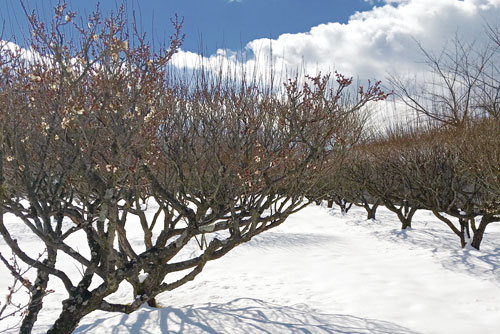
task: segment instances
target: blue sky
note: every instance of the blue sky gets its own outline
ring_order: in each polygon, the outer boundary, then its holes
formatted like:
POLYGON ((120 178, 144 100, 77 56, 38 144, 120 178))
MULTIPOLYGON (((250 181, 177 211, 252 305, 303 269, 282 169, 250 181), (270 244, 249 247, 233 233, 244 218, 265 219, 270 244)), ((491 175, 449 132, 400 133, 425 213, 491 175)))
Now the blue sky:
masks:
MULTIPOLYGON (((247 68, 268 69, 271 61, 274 69, 283 70, 286 75, 295 68, 312 75, 320 71, 327 72, 337 71, 363 80, 370 79, 383 80, 394 73, 409 76, 421 73, 425 68, 422 63, 422 54, 418 47, 417 40, 428 52, 436 54, 452 44, 452 40, 458 36, 464 43, 475 42, 478 47, 489 40, 485 32, 487 24, 500 28, 500 0, 232 0, 126 0, 129 11, 135 10, 145 31, 157 41, 167 41, 172 31, 169 18, 176 13, 185 19, 183 31, 186 35, 185 43, 173 59, 178 65, 194 68, 212 61, 216 64, 220 59, 237 64, 245 61, 247 68), (245 57, 240 57, 237 52, 242 50, 245 57)), ((11 32, 19 37, 26 28, 18 0, 0 0, 0 15, 6 22, 5 40, 11 32)), ((51 8, 58 0, 23 0, 43 16, 51 17, 51 8)), ((69 6, 82 14, 89 14, 93 9, 98 0, 68 0, 69 6)), ((122 0, 100 0, 105 15, 122 0)))
MULTIPOLYGON (((203 52, 207 54, 214 53, 217 48, 226 48, 234 50, 239 50, 252 40, 260 38, 275 38, 284 33, 308 32, 313 26, 323 23, 336 22, 346 23, 351 15, 358 11, 368 10, 374 6, 363 0, 243 0, 236 1, 224 0, 126 0, 126 4, 130 10, 135 9, 142 19, 142 26, 149 36, 154 35, 155 40, 164 40, 172 30, 168 19, 176 13, 184 19, 184 30, 186 37, 183 49, 189 51, 198 52, 203 44, 203 52)), ((18 0, 0 0, 0 14, 7 22, 9 33, 19 34, 19 24, 24 25, 23 14, 18 0)), ((27 6, 47 15, 57 2, 53 0, 25 0, 27 6)), ((69 0, 68 5, 81 13, 88 13, 95 8, 97 0, 69 0)), ((101 8, 105 12, 117 7, 115 0, 101 0, 101 8)))

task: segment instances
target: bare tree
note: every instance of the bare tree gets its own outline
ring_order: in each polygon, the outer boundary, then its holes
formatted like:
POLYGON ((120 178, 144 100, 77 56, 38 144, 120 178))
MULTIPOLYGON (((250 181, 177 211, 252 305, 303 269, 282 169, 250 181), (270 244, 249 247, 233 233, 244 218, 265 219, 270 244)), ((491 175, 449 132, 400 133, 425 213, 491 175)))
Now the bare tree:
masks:
POLYGON ((436 217, 445 222, 460 239, 463 248, 466 243, 466 233, 465 218, 472 213, 465 214, 465 210, 470 210, 478 190, 467 175, 462 173, 458 157, 457 145, 452 144, 442 139, 443 135, 436 130, 429 133, 412 135, 407 138, 408 144, 404 147, 398 147, 399 161, 399 172, 407 186, 409 198, 418 203, 424 208, 432 211, 436 217), (460 219, 460 225, 458 229, 443 213, 451 215, 460 219))
MULTIPOLYGON (((361 152, 357 152, 355 147, 355 152, 347 157, 340 169, 339 173, 331 177, 329 185, 332 189, 328 195, 331 199, 333 193, 337 200, 335 204, 339 205, 338 200, 344 200, 343 204, 353 204, 364 208, 367 213, 367 220, 375 219, 377 209, 381 203, 379 199, 371 195, 366 189, 365 182, 373 178, 373 174, 371 177, 365 173, 373 172, 374 170, 363 165, 364 159, 357 155, 361 152)), ((332 205, 334 201, 332 197, 332 205)))
POLYGON ((418 121, 427 124, 429 119, 446 126, 463 127, 469 120, 490 115, 498 115, 498 105, 500 88, 498 78, 498 69, 497 48, 487 45, 481 45, 477 42, 466 42, 456 36, 450 46, 446 47, 438 54, 434 54, 419 44, 420 49, 427 72, 413 78, 402 78, 395 75, 391 76, 389 80, 394 88, 395 97, 415 113, 418 121))
POLYGON ((456 36, 451 46, 443 49, 438 56, 419 46, 429 72, 412 85, 408 81, 392 76, 391 81, 395 89, 395 96, 418 115, 416 126, 422 134, 409 139, 418 142, 409 150, 400 152, 408 170, 402 171, 412 191, 412 196, 422 205, 431 210, 459 236, 463 247, 472 227, 474 235, 472 239, 472 246, 479 249, 486 226, 497 219, 497 206, 492 203, 496 191, 488 191, 495 184, 498 173, 494 171, 498 146, 496 139, 498 132, 496 126, 500 109, 499 51, 498 30, 489 25, 487 33, 491 42, 480 46, 478 42, 468 43, 456 36), (457 218, 460 226, 456 227, 442 212, 457 218), (481 216, 481 221, 477 229, 474 218, 481 216))
POLYGON ((393 138, 373 139, 356 148, 350 159, 346 164, 349 171, 348 175, 352 181, 356 183, 363 191, 362 195, 371 198, 375 208, 381 203, 387 208, 398 216, 403 230, 411 227, 412 218, 418 207, 417 203, 411 201, 408 195, 408 190, 404 180, 398 172, 399 168, 397 147, 393 138))
MULTIPOLYGON (((497 215, 498 206, 494 205, 496 197, 485 187, 488 182, 480 181, 484 177, 489 177, 485 172, 481 176, 475 175, 475 169, 472 163, 466 161, 465 156, 478 158, 479 149, 476 137, 479 130, 477 125, 469 125, 469 129, 430 129, 426 131, 408 132, 394 147, 395 154, 393 174, 400 178, 405 185, 406 197, 412 202, 425 209, 431 210, 435 216, 445 223, 460 239, 461 246, 465 247, 469 243, 478 250, 487 225, 499 219, 497 215), (475 217, 482 217, 476 229, 475 217), (475 153, 471 149, 472 145, 476 148, 475 153), (453 223, 453 218, 457 219, 457 224, 453 223)), ((487 138, 495 140, 492 131, 482 134, 487 138)), ((498 150, 498 143, 492 145, 495 151, 498 150)))
MULTIPOLYGON (((321 191, 320 198, 327 201, 327 205, 330 209, 334 203, 340 207, 342 213, 346 214, 350 209, 354 205, 363 207, 367 212, 367 219, 375 219, 375 214, 378 207, 381 203, 380 200, 374 197, 367 192, 364 183, 366 175, 361 174, 357 175, 356 173, 360 172, 359 160, 356 159, 357 155, 348 154, 334 170, 336 172, 329 175, 321 182, 322 186, 319 190, 321 191)), ((358 117, 353 117, 349 129, 359 129, 353 132, 354 136, 349 137, 343 136, 340 139, 345 147, 352 149, 356 152, 356 147, 369 141, 370 133, 366 128, 369 116, 366 109, 356 115, 358 117)), ((366 172, 365 168, 362 172, 366 172)))
POLYGON ((479 190, 474 201, 474 208, 476 215, 480 217, 479 225, 476 227, 474 219, 469 219, 473 233, 472 246, 479 249, 482 240, 487 226, 491 223, 500 221, 500 172, 498 168, 500 161, 500 126, 499 119, 490 117, 482 120, 470 127, 463 137, 459 156, 463 172, 470 176, 470 181, 479 190))
MULTIPOLYGON (((30 14, 32 55, 21 62, 5 65, 0 98, 0 116, 4 121, 1 135, 2 191, 0 210, 14 214, 46 248, 46 256, 39 260, 23 248, 10 224, 0 220, 0 232, 5 242, 19 259, 37 270, 36 289, 45 290, 50 279, 55 278, 62 283, 69 296, 62 303, 62 311, 48 333, 71 333, 84 316, 95 310, 130 313, 145 303, 157 307, 155 296, 172 290, 194 279, 209 261, 219 258, 256 235, 281 224, 292 214, 310 203, 305 198, 348 152, 342 138, 356 135, 357 128, 349 129, 351 116, 368 102, 387 98, 376 82, 354 96, 347 94, 353 80, 336 73, 333 84, 329 75, 308 77, 300 84, 298 79, 290 79, 278 90, 219 72, 203 71, 191 79, 182 76, 167 64, 182 42, 181 20, 173 20, 175 32, 167 49, 160 51, 152 50, 133 23, 130 32, 124 10, 103 20, 97 11, 85 22, 78 23, 75 13, 69 12, 64 4, 55 8, 55 18, 48 26, 30 14), (81 277, 73 277, 58 268, 58 254, 65 254, 82 267, 81 277), (134 289, 134 298, 126 303, 112 303, 104 299, 118 290, 120 284, 129 284, 134 289), (138 219, 143 233, 141 247, 133 246, 127 232, 133 218, 138 219), (178 256, 184 248, 201 239, 199 253, 187 258, 178 256), (78 250, 68 241, 72 235, 87 240, 88 250, 78 250), (153 216, 146 212, 151 202, 158 206, 153 216), (91 287, 98 277, 101 283, 91 287)), ((32 296, 20 332, 30 333, 42 305, 43 296, 32 296)))

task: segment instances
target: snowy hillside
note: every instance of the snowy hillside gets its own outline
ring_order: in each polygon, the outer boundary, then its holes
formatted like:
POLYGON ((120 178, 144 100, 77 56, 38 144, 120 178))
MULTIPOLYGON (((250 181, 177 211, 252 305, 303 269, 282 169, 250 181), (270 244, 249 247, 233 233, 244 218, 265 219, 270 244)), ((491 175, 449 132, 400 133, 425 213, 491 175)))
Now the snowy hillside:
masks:
MULTIPOLYGON (((366 221, 364 209, 354 208, 346 216, 342 216, 338 209, 310 206, 292 217, 280 227, 255 237, 250 243, 242 245, 221 259, 211 262, 194 281, 157 298, 166 308, 156 309, 145 307, 129 315, 114 313, 95 312, 84 318, 75 333, 180 333, 184 334, 205 333, 338 333, 353 334, 426 333, 451 334, 470 333, 497 334, 500 322, 500 224, 489 225, 481 251, 460 248, 458 238, 427 211, 417 212, 414 219, 414 228, 406 232, 401 232, 396 216, 383 208, 379 209, 377 221, 366 221)), ((39 323, 51 323, 57 314, 58 305, 52 300, 64 297, 62 291, 53 286, 57 291, 48 297, 39 323)), ((0 291, 5 291, 10 279, 5 267, 0 267, 0 291)), ((113 297, 119 299, 131 292, 123 288, 113 297)), ((13 322, 4 319, 0 325, 0 331, 13 322)), ((34 332, 43 333, 48 329, 39 325, 34 332)), ((78 268, 68 267, 74 274, 78 274, 78 268)))

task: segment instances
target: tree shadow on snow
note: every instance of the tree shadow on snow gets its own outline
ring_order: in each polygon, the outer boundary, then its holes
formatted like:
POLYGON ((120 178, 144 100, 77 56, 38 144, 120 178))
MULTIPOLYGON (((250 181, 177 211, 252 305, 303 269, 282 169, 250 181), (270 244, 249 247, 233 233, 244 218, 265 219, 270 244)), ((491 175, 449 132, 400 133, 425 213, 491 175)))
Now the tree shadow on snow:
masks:
POLYGON ((270 249, 274 251, 277 249, 286 249, 295 248, 302 249, 306 247, 317 247, 321 244, 331 244, 339 241, 334 236, 309 233, 283 233, 270 231, 256 236, 248 243, 241 246, 246 247, 270 249))
POLYGON ((139 334, 155 333, 168 334, 199 334, 203 333, 216 334, 228 333, 233 334, 259 334, 264 333, 273 334, 277 333, 284 334, 417 334, 416 332, 393 323, 378 320, 361 318, 349 315, 333 314, 322 314, 310 309, 306 305, 282 306, 256 299, 242 298, 223 304, 208 304, 197 306, 192 305, 179 308, 154 309, 145 307, 130 315, 108 315, 107 319, 80 326, 74 333, 83 334, 106 332, 110 334, 124 333, 139 334))
POLYGON ((429 211, 421 210, 414 218, 412 223, 413 227, 407 230, 403 230, 399 228, 387 228, 389 223, 395 222, 395 226, 399 226, 399 222, 394 218, 394 214, 386 209, 382 208, 377 212, 377 221, 371 221, 365 220, 365 212, 361 210, 356 210, 343 217, 335 208, 329 211, 330 215, 342 218, 347 225, 362 228, 379 239, 407 246, 411 249, 428 250, 432 253, 432 257, 436 260, 445 268, 451 271, 468 274, 500 285, 500 223, 494 223, 489 226, 484 236, 480 251, 470 248, 461 249, 459 238, 443 223, 437 220, 429 211))
POLYGON ((431 250, 433 257, 439 261, 443 267, 449 270, 469 274, 490 281, 500 285, 500 233, 496 231, 487 232, 481 246, 481 250, 479 251, 471 247, 461 248, 458 237, 453 232, 433 227, 438 222, 422 226, 418 226, 408 230, 394 229, 389 232, 374 232, 376 236, 382 239, 404 244, 414 248, 431 250))

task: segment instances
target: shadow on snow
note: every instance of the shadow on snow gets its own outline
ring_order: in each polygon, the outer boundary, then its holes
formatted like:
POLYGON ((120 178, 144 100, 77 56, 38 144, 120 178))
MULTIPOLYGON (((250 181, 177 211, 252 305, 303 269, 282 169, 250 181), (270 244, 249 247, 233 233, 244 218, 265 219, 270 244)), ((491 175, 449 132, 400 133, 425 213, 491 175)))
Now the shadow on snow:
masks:
POLYGON ((349 315, 319 313, 302 304, 291 306, 281 306, 256 299, 240 298, 224 304, 208 304, 196 306, 191 305, 180 308, 171 308, 155 309, 144 307, 130 315, 106 314, 107 318, 98 320, 91 324, 83 324, 74 333, 82 334, 95 333, 104 331, 110 334, 126 333, 137 334, 157 333, 166 334, 229 333, 234 334, 242 333, 250 334, 273 333, 288 334, 417 334, 417 333, 393 323, 378 320, 361 318, 349 315))
MULTIPOLYGON (((379 239, 407 246, 412 249, 418 249, 431 251, 435 260, 448 270, 468 274, 500 285, 500 231, 496 222, 490 225, 484 236, 480 251, 470 247, 461 248, 459 239, 444 223, 437 220, 431 213, 421 210, 413 220, 413 228, 402 230, 398 228, 387 228, 389 222, 396 221, 393 213, 383 209, 377 213, 377 220, 372 221, 366 220, 365 212, 361 210, 351 212, 343 217, 338 209, 334 208, 328 211, 331 216, 345 219, 348 225, 361 227, 379 239)), ((399 222, 394 225, 399 227, 399 222)))

